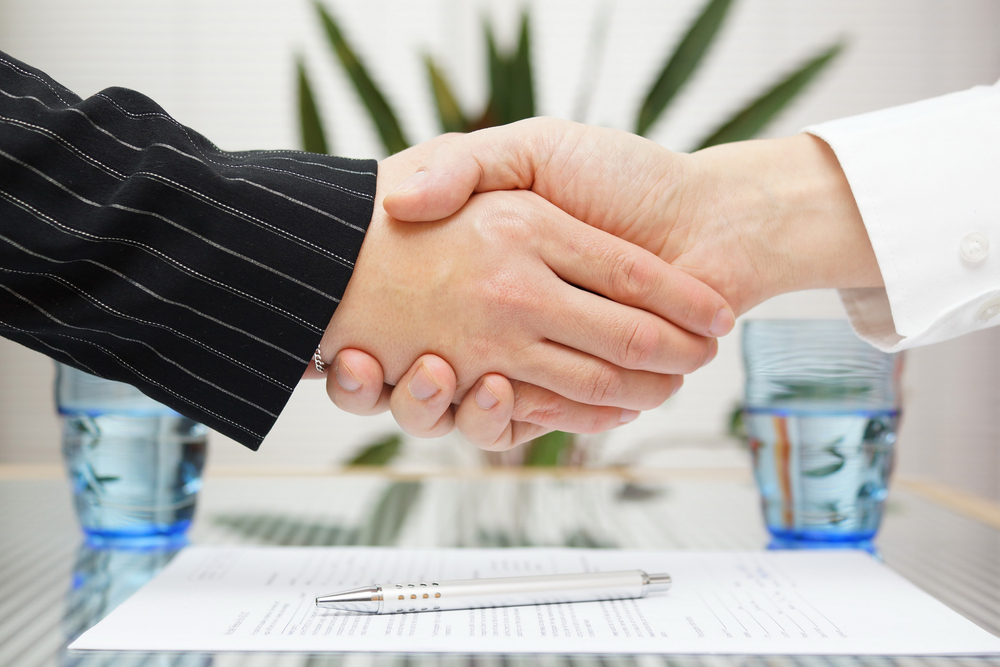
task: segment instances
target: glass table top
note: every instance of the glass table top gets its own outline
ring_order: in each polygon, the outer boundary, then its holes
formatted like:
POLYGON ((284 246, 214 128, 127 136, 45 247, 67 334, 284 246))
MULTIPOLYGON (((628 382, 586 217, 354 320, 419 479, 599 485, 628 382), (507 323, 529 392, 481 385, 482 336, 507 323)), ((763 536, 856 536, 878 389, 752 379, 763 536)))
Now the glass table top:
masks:
MULTIPOLYGON (((414 547, 545 546, 719 550, 756 550, 768 545, 752 480, 743 471, 709 469, 645 474, 635 477, 617 472, 547 474, 502 470, 421 476, 372 471, 331 475, 272 477, 207 477, 190 540, 196 544, 332 545, 394 545, 414 547)), ((110 611, 167 563, 173 552, 93 550, 82 544, 64 479, 0 479, 0 665, 411 665, 751 665, 951 665, 968 664, 1000 666, 1000 659, 960 659, 695 656, 494 656, 350 654, 152 654, 67 652, 66 644, 110 611)), ((876 545, 888 565, 983 628, 1000 635, 1000 523, 939 501, 913 484, 896 483, 876 545)))

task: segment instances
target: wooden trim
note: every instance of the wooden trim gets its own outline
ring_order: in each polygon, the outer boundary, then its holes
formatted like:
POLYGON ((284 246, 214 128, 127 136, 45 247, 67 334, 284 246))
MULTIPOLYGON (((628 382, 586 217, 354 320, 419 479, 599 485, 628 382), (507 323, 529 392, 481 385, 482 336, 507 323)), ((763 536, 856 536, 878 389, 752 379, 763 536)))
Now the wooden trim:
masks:
MULTIPOLYGON (((750 483, 752 479, 749 468, 649 468, 627 467, 589 468, 532 468, 510 467, 408 469, 376 467, 328 468, 296 467, 280 468, 243 468, 213 467, 206 470, 206 478, 316 477, 361 476, 383 477, 395 481, 406 481, 444 478, 459 479, 563 479, 612 478, 624 481, 698 481, 740 483, 750 483)), ((966 517, 1000 530, 1000 503, 936 481, 916 478, 897 478, 893 484, 919 497, 966 517)), ((65 479, 64 466, 56 464, 0 464, 0 481, 28 480, 45 481, 65 479)))
POLYGON ((63 466, 59 464, 0 464, 0 480, 51 480, 60 479, 65 477, 65 470, 63 466))
POLYGON ((486 467, 413 469, 401 468, 356 466, 358 467, 320 469, 312 468, 235 468, 223 467, 211 468, 206 471, 206 478, 258 477, 379 476, 398 481, 445 478, 456 479, 492 479, 503 478, 526 479, 546 478, 561 479, 611 478, 627 481, 659 481, 686 480, 740 482, 751 482, 752 478, 748 468, 649 468, 615 467, 576 468, 568 467, 539 468, 529 467, 486 467))
MULTIPOLYGON (((210 467, 205 472, 206 479, 225 478, 373 476, 399 481, 445 478, 460 479, 493 479, 497 478, 536 479, 550 478, 559 479, 612 478, 626 481, 710 481, 750 483, 752 479, 749 468, 736 467, 730 468, 651 468, 629 467, 558 468, 490 467, 408 469, 404 468, 362 466, 345 468, 298 467, 292 466, 282 468, 266 467, 210 467)), ((0 480, 51 480, 64 478, 65 472, 61 464, 0 464, 0 480)))
POLYGON ((1000 530, 1000 503, 979 495, 973 494, 939 482, 923 479, 897 479, 896 484, 912 493, 958 514, 1000 530))

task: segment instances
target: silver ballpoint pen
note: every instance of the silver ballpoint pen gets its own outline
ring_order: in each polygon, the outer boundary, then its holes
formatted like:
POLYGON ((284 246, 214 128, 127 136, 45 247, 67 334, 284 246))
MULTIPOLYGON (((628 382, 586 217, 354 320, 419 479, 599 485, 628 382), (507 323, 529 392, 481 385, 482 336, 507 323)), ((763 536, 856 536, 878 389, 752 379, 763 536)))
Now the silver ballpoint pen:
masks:
POLYGON ((366 586, 316 598, 316 606, 332 609, 380 614, 480 608, 637 598, 643 597, 650 591, 668 590, 672 580, 668 574, 649 574, 640 570, 624 571, 443 581, 413 582, 366 586))

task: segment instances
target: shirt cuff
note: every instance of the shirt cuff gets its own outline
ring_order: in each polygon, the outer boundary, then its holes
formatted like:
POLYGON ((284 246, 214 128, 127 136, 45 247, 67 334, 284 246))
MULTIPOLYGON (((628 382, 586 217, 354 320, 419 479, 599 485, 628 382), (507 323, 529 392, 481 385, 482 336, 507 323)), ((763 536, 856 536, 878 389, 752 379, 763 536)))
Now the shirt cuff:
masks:
POLYGON ((893 351, 944 340, 1000 323, 1000 209, 1000 88, 1000 84, 980 87, 916 103, 808 127, 804 130, 826 141, 837 155, 858 205, 882 274, 885 288, 841 290, 841 297, 854 327, 861 337, 882 349, 893 351))

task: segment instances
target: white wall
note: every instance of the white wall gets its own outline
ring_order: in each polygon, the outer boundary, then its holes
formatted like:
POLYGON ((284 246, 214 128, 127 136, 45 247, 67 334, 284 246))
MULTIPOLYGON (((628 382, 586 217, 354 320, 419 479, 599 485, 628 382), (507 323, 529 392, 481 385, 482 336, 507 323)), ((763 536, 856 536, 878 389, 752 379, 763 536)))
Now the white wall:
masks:
MULTIPOLYGON (((296 147, 293 53, 301 51, 320 89, 320 103, 338 153, 354 156, 380 156, 378 143, 342 73, 333 63, 307 0, 268 2, 260 0, 0 0, 0 49, 44 70, 85 97, 113 84, 135 88, 155 98, 171 113, 227 149, 296 147)), ((767 134, 790 135, 806 124, 941 94, 1000 78, 1000 3, 995 0, 840 0, 834 1, 740 0, 697 78, 651 136, 670 148, 687 149, 769 82, 837 38, 849 39, 847 54, 767 134)), ((606 52, 591 80, 595 94, 585 121, 631 130, 640 97, 702 0, 618 0, 538 0, 530 4, 534 25, 538 101, 542 114, 573 117, 594 19, 602 6, 608 10, 606 52)), ((486 13, 495 19, 503 40, 514 40, 518 1, 422 0, 327 0, 397 110, 411 139, 426 139, 436 132, 431 102, 418 55, 431 51, 445 67, 468 111, 478 111, 486 99, 481 20, 486 13)), ((903 470, 942 476, 984 492, 1000 496, 1000 410, 997 336, 990 332, 910 354, 908 415, 903 440, 903 470)), ((218 464, 261 465, 332 462, 373 434, 392 428, 390 419, 359 419, 343 415, 327 404, 318 383, 299 390, 260 454, 252 455, 229 442, 213 449, 218 464)), ((57 460, 56 430, 51 412, 49 362, 5 341, 0 344, 0 461, 57 460)), ((685 391, 661 409, 616 432, 610 441, 613 450, 650 438, 693 441, 716 438, 741 386, 737 335, 725 340, 716 363, 687 379, 685 391)), ((837 316, 842 312, 834 294, 812 292, 783 297, 758 309, 765 316, 837 316)), ((413 456, 434 448, 424 444, 413 456)))

